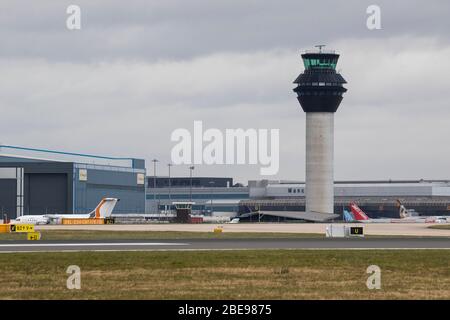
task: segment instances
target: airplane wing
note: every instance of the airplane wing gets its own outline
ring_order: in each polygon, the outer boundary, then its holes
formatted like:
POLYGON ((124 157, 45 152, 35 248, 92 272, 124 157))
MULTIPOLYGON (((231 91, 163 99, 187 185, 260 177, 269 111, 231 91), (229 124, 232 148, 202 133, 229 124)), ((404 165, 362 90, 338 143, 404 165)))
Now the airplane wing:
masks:
POLYGON ((339 215, 330 213, 311 212, 289 211, 264 211, 266 210, 258 212, 261 214, 274 216, 305 220, 307 221, 318 222, 322 222, 339 217, 339 215))

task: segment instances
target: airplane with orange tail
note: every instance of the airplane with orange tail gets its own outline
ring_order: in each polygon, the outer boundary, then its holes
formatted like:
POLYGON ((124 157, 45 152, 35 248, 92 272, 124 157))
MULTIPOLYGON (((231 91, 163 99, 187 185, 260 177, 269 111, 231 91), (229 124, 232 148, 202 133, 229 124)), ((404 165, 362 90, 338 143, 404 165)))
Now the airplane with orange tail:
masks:
POLYGON ((115 206, 120 199, 116 198, 103 198, 94 210, 89 213, 85 214, 57 214, 35 215, 24 215, 19 217, 15 219, 12 223, 19 223, 42 224, 49 224, 53 220, 61 219, 65 218, 78 219, 82 219, 107 218, 111 217, 112 212, 115 206))

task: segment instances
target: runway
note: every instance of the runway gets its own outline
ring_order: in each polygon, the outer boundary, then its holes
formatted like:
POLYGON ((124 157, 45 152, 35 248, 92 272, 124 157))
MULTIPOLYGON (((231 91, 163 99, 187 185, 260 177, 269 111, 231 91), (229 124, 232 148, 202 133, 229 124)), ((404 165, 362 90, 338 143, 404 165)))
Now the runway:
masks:
POLYGON ((185 250, 237 250, 260 249, 450 249, 450 238, 390 238, 370 239, 366 238, 356 239, 325 239, 184 239, 157 241, 143 240, 131 240, 127 241, 122 240, 74 241, 41 241, 37 242, 15 241, 6 241, 0 242, 0 253, 13 252, 53 252, 76 251, 118 251, 185 250))

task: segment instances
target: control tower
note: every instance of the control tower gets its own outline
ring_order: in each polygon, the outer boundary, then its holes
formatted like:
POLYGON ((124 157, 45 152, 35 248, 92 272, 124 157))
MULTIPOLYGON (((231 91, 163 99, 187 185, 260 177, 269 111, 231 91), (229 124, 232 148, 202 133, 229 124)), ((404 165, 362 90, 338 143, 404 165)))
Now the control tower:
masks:
POLYGON ((308 51, 301 55, 305 69, 294 82, 298 86, 292 90, 297 93, 297 98, 306 115, 306 184, 305 188, 306 206, 306 213, 317 213, 330 214, 334 213, 334 115, 343 99, 342 94, 348 90, 342 86, 346 83, 342 76, 336 72, 336 67, 339 57, 335 52, 322 50, 323 45, 318 45, 318 50, 308 51))

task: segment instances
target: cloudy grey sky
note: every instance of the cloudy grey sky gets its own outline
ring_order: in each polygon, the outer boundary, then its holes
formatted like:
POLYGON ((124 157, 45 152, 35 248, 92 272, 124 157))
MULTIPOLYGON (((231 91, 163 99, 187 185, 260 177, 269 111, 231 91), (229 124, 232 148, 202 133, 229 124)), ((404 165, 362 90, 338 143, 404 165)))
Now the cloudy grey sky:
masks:
MULTIPOLYGON (((450 2, 446 0, 416 1, 331 0, 327 1, 273 0, 189 0, 127 1, 3 0, 0 4, 0 143, 117 156, 130 156, 149 159, 157 158, 164 164, 170 161, 171 148, 170 133, 177 128, 192 129, 194 120, 202 120, 205 128, 280 128, 280 172, 273 179, 304 179, 304 163, 305 117, 292 90, 292 82, 303 69, 299 53, 323 42, 341 54, 338 68, 346 79, 348 91, 335 118, 335 178, 340 180, 363 179, 450 178, 450 35, 450 2), (70 31, 66 28, 66 9, 71 3, 81 6, 82 30, 70 31), (381 6, 382 30, 366 29, 366 9, 371 3, 381 6)), ((203 165, 196 167, 196 175, 233 176, 238 182, 261 178, 258 166, 203 165)), ((173 168, 173 175, 188 175, 187 165, 173 168)))

